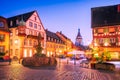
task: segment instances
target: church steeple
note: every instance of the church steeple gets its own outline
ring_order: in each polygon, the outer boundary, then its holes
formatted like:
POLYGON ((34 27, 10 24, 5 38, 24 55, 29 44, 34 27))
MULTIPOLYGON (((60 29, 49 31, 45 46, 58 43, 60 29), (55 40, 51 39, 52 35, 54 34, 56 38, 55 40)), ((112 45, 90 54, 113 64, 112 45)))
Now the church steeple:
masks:
POLYGON ((78 29, 78 33, 76 37, 75 45, 78 46, 82 45, 83 44, 82 41, 82 37, 80 31, 80 29, 78 29))
POLYGON ((80 34, 80 29, 78 29, 78 33, 76 39, 80 38, 81 39, 82 39, 81 32, 80 34))

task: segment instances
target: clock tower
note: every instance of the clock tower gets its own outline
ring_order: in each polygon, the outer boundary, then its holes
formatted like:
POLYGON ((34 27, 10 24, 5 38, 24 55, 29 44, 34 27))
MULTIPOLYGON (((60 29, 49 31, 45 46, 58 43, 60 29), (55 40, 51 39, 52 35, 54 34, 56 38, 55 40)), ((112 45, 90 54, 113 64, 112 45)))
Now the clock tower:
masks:
POLYGON ((76 37, 75 45, 78 46, 83 45, 82 38, 80 31, 80 29, 78 29, 78 33, 76 37))

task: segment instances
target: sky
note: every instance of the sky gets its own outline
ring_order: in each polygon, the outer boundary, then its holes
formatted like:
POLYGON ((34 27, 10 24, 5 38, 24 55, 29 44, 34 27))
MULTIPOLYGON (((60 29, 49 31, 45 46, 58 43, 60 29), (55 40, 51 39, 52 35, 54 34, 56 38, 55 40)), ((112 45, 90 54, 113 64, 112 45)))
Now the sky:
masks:
POLYGON ((6 17, 6 18, 17 15, 32 11, 37 10, 38 13, 43 25, 45 29, 49 29, 48 30, 53 32, 62 31, 63 34, 69 38, 70 38, 73 43, 75 43, 75 41, 78 31, 79 28, 83 39, 84 46, 85 45, 89 44, 92 40, 92 36, 91 21, 91 8, 95 7, 106 6, 120 4, 120 0, 0 0, 1 5, 0 10, 0 16, 6 17))

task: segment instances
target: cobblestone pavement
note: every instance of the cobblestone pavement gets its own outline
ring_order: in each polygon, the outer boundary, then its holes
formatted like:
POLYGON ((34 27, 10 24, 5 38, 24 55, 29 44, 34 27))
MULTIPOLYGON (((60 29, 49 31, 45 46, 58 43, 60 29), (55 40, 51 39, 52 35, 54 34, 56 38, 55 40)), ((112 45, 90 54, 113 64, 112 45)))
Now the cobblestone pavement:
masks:
POLYGON ((67 64, 64 62, 62 63, 61 61, 60 65, 59 63, 55 69, 55 67, 45 68, 31 68, 25 67, 20 64, 16 63, 18 64, 4 65, 0 65, 0 80, 120 80, 120 74, 116 73, 117 72, 112 72, 100 71, 91 69, 83 68, 79 67, 79 65, 67 64))

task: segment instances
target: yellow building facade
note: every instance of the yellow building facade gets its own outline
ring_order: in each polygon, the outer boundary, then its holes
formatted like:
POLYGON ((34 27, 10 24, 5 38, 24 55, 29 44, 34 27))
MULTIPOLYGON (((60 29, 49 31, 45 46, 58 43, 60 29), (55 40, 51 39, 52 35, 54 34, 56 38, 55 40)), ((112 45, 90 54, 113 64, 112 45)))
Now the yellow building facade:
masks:
POLYGON ((65 45, 64 41, 61 40, 60 37, 57 36, 56 33, 54 33, 50 31, 46 30, 46 46, 47 56, 56 56, 63 55, 65 50, 65 45))
POLYGON ((8 57, 9 55, 9 32, 7 23, 7 19, 3 17, 0 16, 0 52, 4 52, 8 57))

